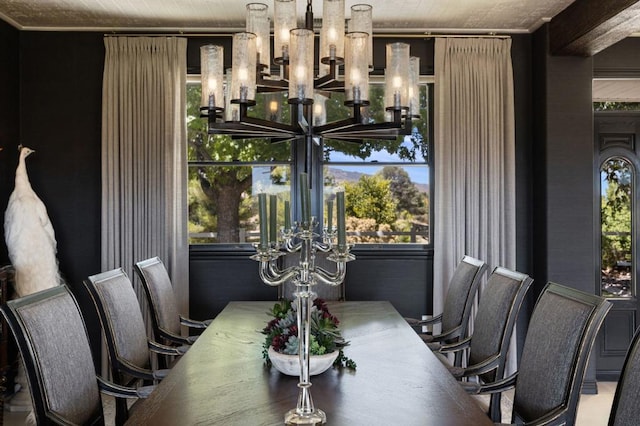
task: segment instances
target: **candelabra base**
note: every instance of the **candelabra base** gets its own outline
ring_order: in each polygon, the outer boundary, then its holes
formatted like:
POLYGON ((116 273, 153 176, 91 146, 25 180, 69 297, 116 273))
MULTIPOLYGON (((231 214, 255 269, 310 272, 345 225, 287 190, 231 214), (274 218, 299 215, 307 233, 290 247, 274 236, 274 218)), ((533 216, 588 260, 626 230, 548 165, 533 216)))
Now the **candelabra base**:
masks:
POLYGON ((286 425, 318 425, 326 423, 326 415, 323 411, 319 409, 315 409, 310 413, 300 413, 297 408, 289 411, 285 414, 284 419, 286 425))

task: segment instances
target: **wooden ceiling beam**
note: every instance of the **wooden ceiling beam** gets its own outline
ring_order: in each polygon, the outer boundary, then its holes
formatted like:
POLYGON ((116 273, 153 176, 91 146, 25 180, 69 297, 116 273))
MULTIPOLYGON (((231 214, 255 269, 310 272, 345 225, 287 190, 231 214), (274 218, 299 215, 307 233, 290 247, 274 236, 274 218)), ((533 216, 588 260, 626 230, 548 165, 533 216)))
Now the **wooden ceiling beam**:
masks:
POLYGON ((591 56, 636 32, 640 29, 640 0, 576 0, 551 20, 549 30, 551 54, 558 55, 591 56))

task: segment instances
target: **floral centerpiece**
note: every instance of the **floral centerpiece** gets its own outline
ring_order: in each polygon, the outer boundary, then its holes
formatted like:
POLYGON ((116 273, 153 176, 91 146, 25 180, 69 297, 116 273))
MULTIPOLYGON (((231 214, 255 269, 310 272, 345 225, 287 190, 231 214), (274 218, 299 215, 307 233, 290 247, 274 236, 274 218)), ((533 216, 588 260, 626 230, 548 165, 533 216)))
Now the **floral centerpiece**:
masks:
MULTIPOLYGON (((356 365, 354 361, 344 355, 343 348, 349 344, 342 336, 338 327, 339 319, 330 313, 326 303, 323 299, 317 298, 313 302, 311 313, 310 355, 323 355, 338 351, 337 356, 333 364, 335 366, 355 369, 356 365)), ((298 330, 296 317, 297 303, 284 299, 275 304, 269 313, 273 317, 261 332, 266 335, 263 347, 263 356, 266 363, 270 365, 269 348, 278 353, 292 355, 298 355, 298 330)))

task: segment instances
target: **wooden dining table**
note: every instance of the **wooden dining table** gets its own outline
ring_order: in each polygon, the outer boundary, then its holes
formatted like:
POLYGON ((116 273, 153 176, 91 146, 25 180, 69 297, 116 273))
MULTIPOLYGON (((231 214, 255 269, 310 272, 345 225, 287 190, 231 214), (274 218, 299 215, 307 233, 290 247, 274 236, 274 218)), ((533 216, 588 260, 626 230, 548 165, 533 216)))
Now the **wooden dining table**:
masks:
MULTIPOLYGON (((345 355, 357 363, 356 371, 334 367, 319 375, 311 377, 311 393, 315 406, 326 413, 327 425, 347 426, 372 425, 434 426, 489 425, 493 424, 472 397, 467 394, 389 302, 329 302, 329 311, 339 318, 342 335, 351 343, 345 349, 345 355)), ((268 312, 274 302, 230 302, 173 368, 148 399, 138 401, 128 421, 127 425, 283 425, 285 412, 296 407, 298 392, 298 378, 287 376, 265 365, 262 355, 262 346, 265 336, 260 332, 270 318, 268 312)))

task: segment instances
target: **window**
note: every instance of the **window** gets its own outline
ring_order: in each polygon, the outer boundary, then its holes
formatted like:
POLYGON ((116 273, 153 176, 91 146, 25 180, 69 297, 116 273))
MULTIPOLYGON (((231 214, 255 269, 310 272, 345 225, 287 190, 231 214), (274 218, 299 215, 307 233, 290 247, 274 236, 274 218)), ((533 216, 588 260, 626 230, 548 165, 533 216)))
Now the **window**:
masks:
MULTIPOLYGON (((331 200, 337 187, 344 187, 347 213, 347 242, 352 243, 409 243, 428 244, 430 232, 430 187, 428 107, 428 88, 426 84, 421 86, 423 105, 421 118, 415 121, 413 135, 393 141, 369 141, 359 144, 328 140, 320 141, 322 153, 312 167, 322 167, 324 186, 312 189, 323 192, 316 195, 315 199, 331 200)), ((291 175, 304 168, 296 152, 296 144, 291 142, 273 142, 265 139, 235 140, 227 136, 208 135, 206 119, 199 118, 200 90, 199 79, 189 79, 187 90, 189 185, 189 231, 191 244, 215 243, 230 244, 258 242, 259 236, 257 204, 253 195, 265 190, 278 194, 280 223, 284 223, 283 200, 291 200, 291 175)), ((258 94, 256 106, 250 110, 250 115, 288 122, 290 116, 285 94, 258 94)), ((329 98, 316 100, 325 102, 325 115, 321 118, 329 122, 346 118, 351 110, 343 106, 342 94, 334 94, 329 98)), ((383 85, 372 84, 370 97, 372 104, 365 115, 372 122, 384 121, 383 85)))

